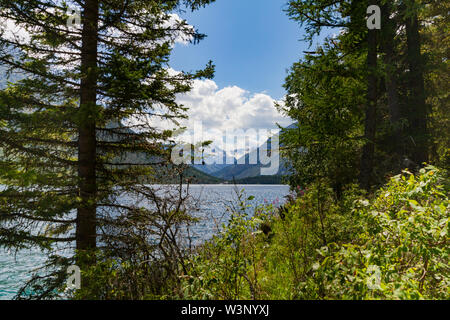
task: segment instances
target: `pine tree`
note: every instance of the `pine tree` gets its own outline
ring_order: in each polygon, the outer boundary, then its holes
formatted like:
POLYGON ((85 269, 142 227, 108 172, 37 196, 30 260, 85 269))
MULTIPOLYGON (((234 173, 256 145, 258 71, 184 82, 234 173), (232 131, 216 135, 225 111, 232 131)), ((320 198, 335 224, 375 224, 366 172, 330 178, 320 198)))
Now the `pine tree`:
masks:
POLYGON ((414 145, 412 155, 412 160, 419 166, 428 161, 428 144, 427 121, 428 113, 426 103, 426 97, 424 79, 424 60, 421 53, 422 47, 420 33, 420 26, 418 17, 419 11, 418 7, 419 3, 414 0, 403 0, 401 12, 403 16, 405 24, 407 43, 407 59, 409 67, 409 87, 410 91, 409 100, 410 107, 408 120, 409 119, 410 130, 414 145))
MULTIPOLYGON (((379 94, 377 70, 378 66, 378 40, 379 38, 377 29, 370 29, 367 33, 367 68, 368 72, 367 81, 367 101, 365 111, 365 115, 364 132, 366 141, 363 147, 360 166, 360 171, 359 182, 361 187, 369 191, 372 182, 373 168, 376 141, 377 111, 379 94)), ((367 4, 373 3, 378 6, 378 2, 371 0, 367 4)))
POLYGON ((430 159, 430 163, 436 164, 446 169, 450 169, 450 116, 450 84, 450 18, 448 14, 450 7, 449 1, 431 1, 425 8, 420 17, 423 22, 421 35, 422 43, 422 51, 425 62, 426 60, 425 86, 427 94, 428 118, 427 128, 428 130, 428 139, 430 159))
MULTIPOLYGON (((288 140, 294 139, 288 135, 300 136, 301 143, 296 148, 304 147, 308 151, 287 156, 292 159, 302 158, 311 164, 322 163, 319 167, 313 168, 302 160, 301 167, 296 164, 294 166, 299 172, 293 176, 311 177, 315 176, 329 179, 339 197, 344 185, 354 181, 358 176, 358 172, 355 168, 360 167, 359 174, 360 184, 366 188, 370 184, 373 168, 373 160, 375 148, 375 141, 378 92, 377 63, 378 39, 377 30, 368 31, 366 21, 366 11, 369 3, 358 1, 290 1, 288 13, 293 19, 306 26, 307 35, 306 40, 311 40, 325 28, 341 28, 339 36, 326 38, 324 46, 314 53, 308 53, 302 65, 307 69, 302 71, 296 64, 287 79, 286 86, 289 95, 286 101, 289 116, 298 121, 299 131, 285 134, 288 140), (310 126, 309 119, 320 118, 321 122, 310 126), (364 66, 360 63, 363 57, 367 60, 364 66), (361 110, 365 115, 365 120, 361 121, 361 110), (317 152, 318 149, 329 150, 326 152, 317 152), (301 168, 309 168, 309 173, 301 168), (360 161, 356 158, 361 154, 360 161), (361 102, 361 96, 366 98, 361 102)), ((287 145, 293 146, 287 141, 287 145)))
MULTIPOLYGON (((394 2, 385 0, 369 1, 291 0, 287 11, 289 16, 306 28, 305 40, 312 42, 325 28, 334 28, 339 35, 326 38, 320 49, 315 52, 308 52, 304 60, 294 65, 286 81, 287 96, 285 109, 288 115, 298 122, 298 129, 285 133, 285 148, 294 168, 294 176, 291 181, 300 181, 308 177, 328 176, 333 183, 339 185, 345 181, 354 181, 355 176, 361 187, 367 190, 384 183, 387 176, 394 174, 407 167, 414 171, 427 159, 431 144, 429 128, 430 122, 428 100, 437 100, 430 97, 426 89, 427 61, 422 52, 423 25, 421 21, 427 11, 434 14, 428 23, 438 21, 437 11, 445 13, 445 5, 429 2, 407 0, 394 2), (334 77, 334 81, 349 75, 356 81, 350 86, 350 82, 341 83, 341 88, 353 87, 352 97, 355 108, 350 108, 352 117, 333 118, 333 109, 337 112, 346 106, 340 99, 337 87, 324 81, 334 77), (369 5, 378 5, 381 9, 381 30, 366 28, 366 11, 369 5), (334 139, 342 142, 351 139, 352 143, 348 150, 346 161, 342 161, 342 152, 316 152, 319 147, 333 150, 334 139), (310 126, 310 120, 319 117, 330 127, 341 127, 342 119, 348 119, 347 129, 337 134, 321 125, 310 126), (359 165, 353 167, 353 174, 349 174, 349 170, 330 170, 334 168, 345 168, 355 157, 359 157, 359 165), (364 89, 365 102, 361 105, 361 85, 364 89), (364 115, 356 125, 354 121, 362 111, 364 115), (309 154, 296 151, 307 148, 309 154), (365 65, 361 65, 361 59, 365 59, 365 65), (329 92, 323 88, 325 82, 329 92), (316 94, 323 90, 320 98, 316 94), (313 168, 314 163, 322 164, 313 168)), ((445 113, 441 99, 439 114, 445 113)), ((439 128, 444 129, 445 125, 441 117, 439 128)), ((441 155, 444 148, 440 142, 441 155)), ((434 138, 443 141, 438 135, 434 138)))
MULTIPOLYGON (((92 265, 96 262, 89 252, 94 252, 100 242, 104 245, 112 235, 105 230, 118 227, 117 219, 135 215, 151 217, 155 213, 150 206, 119 203, 123 194, 155 200, 155 195, 141 182, 148 182, 167 165, 172 131, 159 129, 153 125, 154 121, 168 120, 177 123, 177 119, 184 118, 186 109, 175 102, 176 94, 189 91, 192 79, 212 76, 213 68, 211 62, 206 68, 195 73, 172 72, 169 68, 169 58, 174 42, 178 40, 197 42, 204 37, 184 21, 175 19, 174 12, 186 5, 194 11, 212 0, 172 1, 97 1, 22 0, 16 1, 0 0, 0 20, 3 24, 0 35, 0 64, 11 73, 22 75, 22 80, 10 84, 0 92, 0 184, 4 186, 0 192, 0 246, 17 249, 37 246, 50 252, 50 265, 58 260, 63 267, 73 263, 92 265), (67 259, 57 255, 56 246, 72 247, 77 249, 76 262, 71 254, 67 259), (81 12, 79 25, 76 15, 72 17, 71 12, 81 12), (139 162, 131 155, 138 155, 139 162), (162 163, 162 169, 154 169, 162 163)), ((51 296, 61 285, 65 270, 60 268, 49 278, 35 278, 42 281, 34 285, 32 294, 41 298, 51 296)))

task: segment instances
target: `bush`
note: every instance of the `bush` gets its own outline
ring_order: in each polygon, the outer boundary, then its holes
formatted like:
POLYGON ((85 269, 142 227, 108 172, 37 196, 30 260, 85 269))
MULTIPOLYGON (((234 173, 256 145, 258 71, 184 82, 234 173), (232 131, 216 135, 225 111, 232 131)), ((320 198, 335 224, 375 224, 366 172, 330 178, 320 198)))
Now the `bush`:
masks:
POLYGON ((360 193, 353 187, 349 188, 344 194, 340 201, 335 200, 333 189, 322 183, 311 185, 304 194, 293 202, 286 205, 286 214, 271 221, 274 236, 264 250, 264 280, 262 284, 264 288, 264 298, 271 299, 311 299, 317 297, 317 292, 311 291, 308 283, 313 265, 319 257, 316 249, 326 245, 331 242, 344 242, 350 240, 358 232, 358 224, 351 213, 352 203, 360 193))
POLYGON ((247 205, 241 192, 238 210, 231 210, 231 217, 227 225, 223 226, 222 231, 210 241, 206 242, 191 259, 189 273, 183 277, 184 298, 193 299, 295 299, 306 298, 304 286, 310 276, 310 270, 318 255, 315 250, 331 241, 344 241, 357 232, 350 230, 354 227, 347 220, 352 219, 350 198, 354 199, 357 192, 348 192, 342 201, 335 202, 333 190, 322 185, 314 185, 298 199, 293 199, 281 208, 276 208, 272 205, 261 206, 256 209, 254 216, 250 217, 246 212, 247 205))
POLYGON ((246 202, 240 197, 240 210, 233 211, 229 222, 217 236, 203 245, 190 259, 188 272, 182 277, 182 298, 197 299, 447 299, 449 295, 448 259, 449 185, 444 172, 430 166, 423 170, 416 176, 406 171, 395 177, 370 200, 364 199, 356 187, 348 188, 340 200, 336 200, 332 189, 323 183, 313 185, 304 193, 280 209, 269 206, 259 207, 252 218, 246 215, 246 202))
POLYGON ((310 279, 310 285, 321 292, 320 298, 335 299, 449 299, 449 256, 448 235, 449 213, 449 185, 444 173, 431 166, 421 170, 417 177, 407 171, 391 179, 387 186, 381 189, 372 202, 360 200, 354 210, 363 223, 364 229, 355 240, 344 245, 332 244, 319 250, 322 259, 314 265, 314 277, 310 279))
POLYGON ((260 228, 268 219, 268 215, 271 210, 271 206, 258 208, 253 217, 249 217, 247 212, 249 207, 248 203, 253 197, 245 198, 243 189, 238 195, 238 208, 227 208, 230 213, 230 218, 227 224, 223 224, 220 233, 202 245, 190 259, 188 273, 182 277, 183 298, 194 299, 258 299, 258 273, 260 269, 261 251, 259 245, 264 235, 260 228))
MULTIPOLYGON (((245 197, 243 191, 238 195, 237 208, 229 208, 230 218, 217 235, 177 262, 165 259, 146 264, 140 264, 97 257, 97 266, 84 275, 90 285, 74 297, 89 297, 97 299, 250 299, 449 299, 449 264, 448 228, 450 207, 448 197, 450 188, 447 173, 431 166, 421 170, 417 177, 407 171, 390 179, 389 183, 368 200, 356 186, 349 186, 337 200, 332 188, 323 181, 312 185, 305 191, 299 190, 296 197, 290 197, 289 202, 280 208, 270 205, 258 206, 253 215, 248 215, 249 203, 254 197, 245 197)), ((138 256, 137 260, 148 261, 138 256)))

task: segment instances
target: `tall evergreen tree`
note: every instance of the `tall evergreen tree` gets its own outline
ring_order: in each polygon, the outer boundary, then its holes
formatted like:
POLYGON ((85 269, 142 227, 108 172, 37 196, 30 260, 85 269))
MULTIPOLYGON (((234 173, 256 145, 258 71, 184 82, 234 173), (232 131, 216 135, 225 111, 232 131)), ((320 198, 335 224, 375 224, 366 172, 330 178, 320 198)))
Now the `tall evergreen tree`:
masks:
POLYGON ((427 112, 425 87, 424 80, 424 60, 421 51, 422 49, 420 32, 420 25, 418 17, 419 11, 418 3, 414 0, 404 0, 401 7, 402 12, 405 24, 407 43, 407 59, 409 67, 409 114, 409 121, 411 137, 414 139, 413 143, 414 145, 412 154, 412 158, 418 166, 428 161, 428 153, 427 112))
MULTIPOLYGON (((286 133, 285 137, 290 140, 289 135, 304 135, 300 140, 307 152, 300 153, 301 158, 309 158, 309 163, 321 162, 322 166, 313 170, 321 176, 329 177, 338 196, 343 186, 355 180, 359 176, 361 184, 365 187, 370 183, 373 167, 377 96, 377 53, 378 43, 377 30, 367 31, 366 12, 369 2, 353 1, 289 1, 288 14, 295 20, 306 26, 307 35, 306 40, 311 40, 326 28, 338 28, 342 31, 338 36, 326 39, 323 50, 307 55, 303 64, 309 71, 299 71, 296 64, 285 82, 289 95, 286 101, 288 115, 298 121, 299 130, 286 133), (319 87, 327 94, 321 94, 323 100, 305 98, 312 95, 319 87), (319 116, 323 122, 320 126, 309 127, 309 121, 304 121, 319 116), (327 145, 331 150, 326 155, 313 152, 317 148, 326 148, 327 145), (308 89, 305 85, 314 79, 326 79, 330 83, 319 81, 308 89), (310 111, 303 116, 299 116, 306 110, 299 110, 298 105, 306 105, 310 111), (361 124, 361 110, 365 115, 365 124, 361 124), (365 65, 360 64, 363 56, 367 61, 365 65), (294 104, 291 96, 296 96, 298 102, 294 104), (365 101, 361 102, 361 96, 366 96, 365 101), (320 106, 322 105, 328 106, 324 111, 320 106), (317 139, 317 134, 321 134, 322 138, 317 139), (361 160, 356 160, 362 152, 361 160), (340 94, 345 92, 345 97, 340 94), (366 94, 363 93, 365 86, 366 94), (323 135, 326 129, 327 134, 323 135), (314 143, 314 147, 309 144, 314 143)), ((299 166, 293 166, 302 172, 294 176, 310 176, 314 173, 305 173, 299 166)), ((292 160, 296 155, 288 155, 292 160)), ((296 148, 288 142, 287 146, 296 148)))
MULTIPOLYGON (((182 20, 176 19, 175 11, 185 5, 194 11, 213 0, 159 1, 93 0, 79 1, 45 0, 17 1, 1 0, 0 5, 0 20, 3 24, 0 35, 0 63, 11 73, 22 74, 22 80, 10 84, 0 92, 0 182, 3 186, 0 192, 0 246, 12 248, 40 247, 47 250, 64 265, 74 262, 73 257, 66 259, 54 255, 58 244, 71 247, 74 243, 79 257, 107 241, 111 235, 104 231, 111 226, 117 226, 117 220, 136 215, 151 217, 155 212, 151 205, 123 204, 119 198, 124 195, 147 198, 150 203, 155 200, 155 194, 140 182, 145 175, 150 182, 158 164, 166 164, 169 152, 167 145, 171 139, 172 131, 159 129, 152 124, 154 119, 174 121, 185 116, 186 109, 175 101, 176 94, 189 91, 192 78, 212 77, 213 67, 210 63, 205 69, 194 73, 172 72, 167 64, 175 40, 196 42, 205 37, 182 20), (81 12, 80 23, 69 12, 81 12), (138 155, 138 161, 131 155, 138 155)), ((34 293, 41 297, 52 295, 64 277, 60 270, 50 281, 34 286, 34 293)), ((94 264, 91 258, 83 261, 88 266, 94 264)), ((155 226, 161 217, 154 217, 155 226)))
MULTIPOLYGON (((288 95, 285 109, 288 115, 298 122, 298 129, 285 132, 287 156, 293 161, 294 175, 292 181, 314 176, 328 176, 331 181, 352 181, 356 178, 363 189, 370 190, 373 186, 383 184, 386 177, 406 167, 414 170, 427 159, 431 143, 429 133, 429 114, 426 99, 431 100, 425 89, 427 61, 423 55, 421 20, 425 12, 445 12, 445 6, 432 2, 406 0, 402 1, 373 1, 291 0, 287 9, 288 15, 305 27, 307 40, 311 43, 324 29, 333 28, 338 35, 326 38, 320 50, 309 52, 301 62, 294 65, 286 81, 288 95), (331 116, 331 110, 340 110, 347 105, 340 101, 337 89, 327 84, 332 91, 310 100, 324 85, 317 79, 332 78, 336 81, 341 77, 351 76, 355 81, 351 85, 354 89, 352 97, 355 108, 351 108, 352 117, 338 119, 331 116), (337 145, 333 138, 345 142, 345 136, 352 139, 352 148, 347 148, 349 161, 342 161, 341 152, 321 153, 314 152, 320 145, 323 149, 331 143, 337 145), (309 118, 319 117, 327 121, 329 127, 340 127, 343 120, 349 120, 347 130, 331 134, 318 138, 324 131, 324 126, 310 126, 309 118), (371 5, 378 5, 381 9, 381 30, 366 28, 366 10, 371 5), (346 170, 332 172, 331 168, 345 168, 349 163, 353 163, 356 156, 361 164, 346 170), (361 105, 361 85, 365 93, 365 102, 361 105), (356 125, 354 121, 362 111, 364 115, 356 125), (322 164, 315 169, 308 165, 317 162, 322 164), (300 147, 306 148, 308 152, 298 152, 300 147), (310 158, 307 164, 298 159, 310 158), (328 105, 330 109, 324 110, 321 105, 328 105), (365 59, 365 65, 361 65, 361 59, 365 59), (315 146, 310 144, 315 140, 315 146)), ((445 126, 441 118, 439 126, 442 130, 445 126)), ((431 21, 439 21, 438 16, 434 15, 431 21)), ((349 81, 339 86, 346 89, 349 81)))
MULTIPOLYGON (((364 132, 366 141, 363 147, 361 159, 359 183, 362 188, 369 190, 372 183, 373 166, 376 142, 377 110, 379 94, 378 83, 378 47, 379 37, 377 29, 369 29, 367 33, 367 69, 368 73, 367 80, 367 100, 365 114, 364 132)), ((367 5, 371 4, 378 5, 378 2, 373 0, 368 0, 367 5)))
POLYGON ((422 21, 422 49, 424 60, 426 61, 425 84, 427 95, 427 104, 429 107, 427 128, 429 138, 427 142, 431 146, 429 150, 430 162, 437 164, 442 167, 448 169, 450 168, 450 116, 450 71, 450 16, 447 14, 450 9, 450 3, 447 1, 441 1, 435 0, 428 3, 420 17, 422 21))

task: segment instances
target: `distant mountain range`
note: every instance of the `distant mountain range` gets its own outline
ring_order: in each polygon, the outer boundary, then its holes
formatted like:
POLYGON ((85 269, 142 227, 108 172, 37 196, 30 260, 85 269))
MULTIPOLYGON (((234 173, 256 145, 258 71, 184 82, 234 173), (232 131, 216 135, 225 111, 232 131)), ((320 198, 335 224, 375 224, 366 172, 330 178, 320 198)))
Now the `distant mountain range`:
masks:
POLYGON ((7 69, 4 65, 0 65, 0 90, 6 89, 8 82, 14 83, 24 78, 23 74, 20 74, 12 72, 13 73, 8 74, 8 70, 7 69))
MULTIPOLYGON (((260 146, 256 149, 252 150, 238 159, 233 158, 235 164, 225 164, 225 158, 222 164, 214 164, 206 165, 196 164, 191 166, 185 170, 185 177, 189 179, 192 183, 205 184, 230 183, 235 182, 239 184, 280 184, 282 181, 282 176, 287 174, 287 170, 286 161, 280 157, 280 165, 277 174, 270 176, 261 175, 261 168, 268 167, 261 164, 259 157, 260 146), (257 160, 257 164, 249 164, 249 159, 255 157, 257 160), (246 163, 244 164, 236 164, 238 163, 246 163)), ((4 89, 8 81, 14 82, 24 77, 15 74, 9 75, 6 74, 6 68, 0 65, 0 89, 4 89)), ((133 154, 127 153, 117 162, 134 163, 150 162, 147 156, 140 154, 133 154)), ((113 134, 107 138, 104 134, 99 134, 98 139, 111 140, 120 139, 119 135, 113 134)), ((294 124, 285 129, 289 129, 296 128, 294 124)), ((270 150, 270 141, 267 141, 268 150, 270 150)), ((118 130, 128 131, 129 129, 122 128, 118 130)), ((109 128, 115 127, 115 125, 108 125, 109 128)), ((212 150, 220 152, 224 150, 212 150)))
MULTIPOLYGON (((259 153, 262 146, 261 146, 256 149, 252 150, 237 160, 234 160, 235 164, 226 164, 198 165, 194 165, 194 168, 199 170, 207 174, 230 182, 235 181, 238 183, 259 184, 267 184, 282 183, 282 175, 287 175, 288 173, 287 161, 280 157, 280 162, 279 169, 276 175, 270 176, 261 175, 261 169, 265 167, 269 167, 269 165, 263 165, 259 158, 259 153), (253 159, 257 158, 257 164, 249 164, 249 159, 253 159), (238 163, 246 163, 244 164, 236 164, 238 163)), ((270 138, 266 143, 268 150, 271 150, 270 138)), ((292 129, 296 127, 295 123, 286 128, 286 130, 292 129)))
MULTIPOLYGON (((235 164, 198 164, 190 165, 184 172, 184 178, 189 179, 190 182, 196 184, 213 184, 226 183, 249 184, 282 184, 282 176, 288 174, 287 163, 285 159, 279 158, 279 167, 277 173, 273 175, 261 175, 261 169, 271 165, 263 165, 260 160, 259 153, 263 145, 271 152, 271 139, 268 139, 264 144, 257 148, 252 150, 241 157, 237 159, 232 158, 235 164), (256 164, 250 164, 248 159, 257 159, 256 164)), ((118 162, 131 163, 142 163, 157 162, 157 159, 151 159, 147 156, 142 154, 127 154, 118 162)), ((211 151, 223 154, 222 162, 226 162, 225 152, 220 149, 211 151)), ((163 171, 158 174, 162 180, 167 180, 163 171)), ((294 128, 296 125, 291 125, 288 129, 294 128)), ((174 183, 178 181, 164 181, 174 183)), ((123 130, 130 131, 130 129, 120 129, 123 130)))

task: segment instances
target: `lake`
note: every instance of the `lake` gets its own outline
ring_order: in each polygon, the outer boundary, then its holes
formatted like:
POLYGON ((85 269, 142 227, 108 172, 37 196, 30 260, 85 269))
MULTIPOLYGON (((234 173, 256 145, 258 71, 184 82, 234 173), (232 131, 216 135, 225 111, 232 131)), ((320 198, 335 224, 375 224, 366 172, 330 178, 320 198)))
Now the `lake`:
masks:
MULTIPOLYGON (((192 229, 196 235, 193 240, 202 241, 211 237, 217 230, 217 226, 222 222, 226 222, 228 217, 226 208, 237 199, 236 195, 236 191, 244 190, 246 198, 254 195, 254 199, 248 203, 254 207, 266 203, 274 203, 278 205, 284 202, 284 198, 289 192, 289 186, 281 185, 190 185, 190 191, 191 196, 198 201, 198 211, 197 215, 203 219, 192 229)), ((25 250, 21 251, 16 254, 0 249, 0 300, 12 299, 23 283, 30 278, 32 272, 44 262, 45 258, 39 250, 25 250)))

